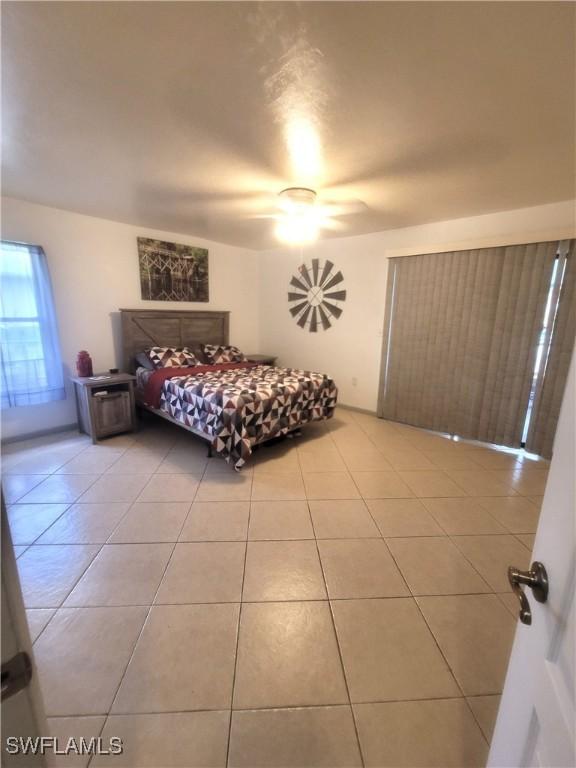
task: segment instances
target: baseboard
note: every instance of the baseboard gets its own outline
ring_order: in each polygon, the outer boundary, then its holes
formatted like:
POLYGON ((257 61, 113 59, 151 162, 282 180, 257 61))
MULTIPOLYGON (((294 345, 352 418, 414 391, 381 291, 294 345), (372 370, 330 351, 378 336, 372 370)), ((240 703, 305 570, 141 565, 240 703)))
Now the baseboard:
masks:
POLYGON ((337 407, 340 407, 349 410, 361 413, 372 416, 376 416, 376 411, 375 411, 341 403, 337 403, 337 407))
MULTIPOLYGON (((7 438, 1 440, 0 445, 8 445, 54 434, 57 434, 73 430, 78 430, 78 426, 75 421, 74 423, 28 433, 7 438)), ((337 407, 376 417, 375 411, 354 406, 343 403, 338 403, 337 407)))
POLYGON ((76 422, 74 423, 37 431, 15 436, 1 440, 0 445, 7 445, 19 442, 22 442, 49 435, 61 433, 73 430, 78 431, 78 426, 76 422))

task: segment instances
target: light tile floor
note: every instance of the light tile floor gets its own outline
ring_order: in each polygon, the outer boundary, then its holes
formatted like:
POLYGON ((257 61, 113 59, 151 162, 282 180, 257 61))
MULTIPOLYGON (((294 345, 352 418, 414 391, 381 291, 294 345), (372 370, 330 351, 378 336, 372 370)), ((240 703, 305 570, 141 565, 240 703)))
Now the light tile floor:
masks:
POLYGON ((7 446, 3 458, 3 484, 50 729, 59 736, 121 736, 126 747, 122 757, 92 759, 91 765, 180 767, 201 766, 484 766, 514 631, 517 606, 505 580, 507 565, 528 566, 548 467, 546 462, 440 436, 340 408, 333 420, 304 427, 301 437, 258 450, 240 475, 219 459, 207 459, 205 445, 179 428, 149 418, 140 433, 111 438, 93 447, 87 438, 71 433, 7 446))

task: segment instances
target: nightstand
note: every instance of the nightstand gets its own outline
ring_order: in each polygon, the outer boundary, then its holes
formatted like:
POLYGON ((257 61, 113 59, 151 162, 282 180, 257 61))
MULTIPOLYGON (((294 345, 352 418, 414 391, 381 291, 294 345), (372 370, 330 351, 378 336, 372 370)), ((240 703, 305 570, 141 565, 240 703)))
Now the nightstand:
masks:
POLYGON ((104 374, 91 377, 72 377, 75 392, 79 430, 91 436, 94 444, 100 438, 124 432, 136 430, 136 421, 134 387, 135 376, 128 374, 104 374))
POLYGON ((277 358, 276 356, 259 354, 247 354, 246 357, 247 361, 252 362, 258 363, 264 365, 269 365, 273 366, 277 358))

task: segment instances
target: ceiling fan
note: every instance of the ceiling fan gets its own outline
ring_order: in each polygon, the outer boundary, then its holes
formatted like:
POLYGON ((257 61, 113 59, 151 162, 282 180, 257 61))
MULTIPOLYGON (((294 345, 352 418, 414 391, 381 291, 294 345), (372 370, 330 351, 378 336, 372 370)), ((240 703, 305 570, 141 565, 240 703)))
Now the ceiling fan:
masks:
POLYGON ((276 220, 275 233, 278 239, 289 244, 305 244, 315 240, 322 229, 337 231, 344 229, 345 225, 339 218, 363 211, 367 206, 359 200, 337 201, 324 200, 320 198, 316 190, 306 187, 289 187, 284 189, 278 194, 276 202, 276 212, 257 215, 256 218, 264 218, 276 220))

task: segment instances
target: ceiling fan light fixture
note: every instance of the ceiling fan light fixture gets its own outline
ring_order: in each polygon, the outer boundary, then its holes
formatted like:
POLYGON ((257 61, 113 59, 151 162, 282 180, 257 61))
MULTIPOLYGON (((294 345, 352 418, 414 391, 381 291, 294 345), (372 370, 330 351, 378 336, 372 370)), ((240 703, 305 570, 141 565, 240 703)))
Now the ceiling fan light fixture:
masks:
POLYGON ((287 213, 302 213, 311 209, 315 206, 316 202, 317 194, 313 189, 302 187, 291 187, 283 190, 279 193, 279 207, 287 213))
POLYGON ((281 241, 288 244, 297 245, 313 242, 317 239, 319 232, 319 222, 313 217, 306 215, 300 215, 287 215, 278 218, 275 230, 276 237, 281 241))
POLYGON ((275 233, 279 240, 288 244, 298 245, 312 242, 318 238, 320 223, 320 212, 316 205, 316 192, 312 189, 301 187, 291 187, 279 192, 279 206, 282 211, 281 215, 277 217, 277 222, 275 233))

